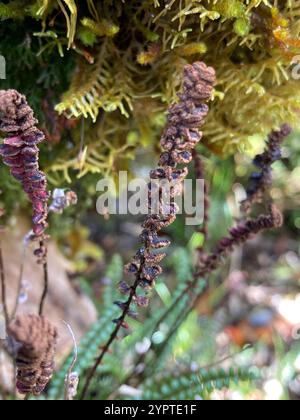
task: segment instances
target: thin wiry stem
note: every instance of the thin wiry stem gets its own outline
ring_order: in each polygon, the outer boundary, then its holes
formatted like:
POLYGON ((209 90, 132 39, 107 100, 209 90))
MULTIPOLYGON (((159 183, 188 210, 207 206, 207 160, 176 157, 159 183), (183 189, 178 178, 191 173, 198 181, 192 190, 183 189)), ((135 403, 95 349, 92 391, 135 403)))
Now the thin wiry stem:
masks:
MULTIPOLYGON (((192 294, 190 302, 183 312, 179 314, 171 326, 169 333, 164 342, 159 349, 159 354, 154 355, 157 357, 163 352, 169 341, 174 335, 182 324, 193 310, 199 299, 209 290, 210 282, 206 280, 204 288, 198 293, 194 294, 194 290, 200 280, 203 279, 218 269, 220 265, 220 258, 233 251, 234 247, 241 245, 249 240, 253 235, 268 229, 277 228, 281 226, 282 220, 281 215, 273 204, 270 208, 270 214, 261 216, 256 219, 249 219, 239 224, 234 228, 230 230, 230 236, 220 240, 215 252, 207 256, 203 259, 201 267, 196 267, 193 280, 188 282, 186 286, 176 300, 172 304, 155 325, 152 334, 158 329, 160 324, 164 322, 168 316, 172 312, 188 292, 192 294), (226 243, 223 242, 226 238, 226 243)), ((143 360, 144 355, 141 355, 135 364, 134 368, 126 378, 123 383, 127 383, 135 376, 136 368, 143 360)), ((150 366, 154 366, 153 362, 150 366)))
POLYGON ((86 380, 86 382, 81 395, 81 400, 85 399, 93 378, 95 375, 97 370, 106 354, 109 352, 111 346, 114 342, 117 337, 119 332, 123 325, 123 323, 127 316, 130 309, 131 304, 133 300, 140 282, 140 276, 138 275, 134 285, 132 286, 130 294, 128 299, 125 305, 123 312, 121 316, 118 320, 118 322, 109 339, 105 346, 103 348, 101 353, 97 359, 86 380))
MULTIPOLYGON (((47 255, 46 253, 45 259, 43 263, 43 277, 44 281, 42 297, 41 298, 39 308, 39 315, 41 316, 43 313, 44 307, 48 292, 49 286, 49 279, 48 266, 47 255)), ((44 248, 44 244, 42 241, 40 244, 41 249, 42 248, 44 248)))
POLYGON ((74 332, 73 331, 71 326, 65 321, 62 322, 66 325, 72 338, 74 350, 74 353, 72 361, 68 369, 68 372, 66 377, 65 386, 65 393, 64 398, 67 402, 68 401, 73 398, 70 398, 70 387, 71 383, 70 381, 72 373, 73 370, 76 364, 78 357, 78 348, 74 332))
POLYGON ((1 286, 2 304, 3 310, 6 326, 9 324, 9 314, 7 302, 6 287, 6 282, 4 264, 3 258, 2 245, 0 241, 0 276, 1 286))
MULTIPOLYGON (((159 162, 159 167, 150 173, 150 180, 174 182, 171 191, 171 203, 164 203, 161 187, 158 187, 160 196, 158 209, 147 216, 143 226, 141 238, 143 245, 132 260, 126 267, 127 274, 134 275, 136 279, 132 288, 126 283, 122 286, 129 299, 125 302, 115 302, 122 310, 122 316, 116 320, 116 327, 101 352, 87 378, 82 394, 81 399, 86 397, 93 378, 104 357, 117 337, 120 329, 127 326, 124 321, 130 313, 132 301, 139 302, 142 307, 149 300, 143 296, 138 296, 137 291, 139 287, 149 290, 154 286, 156 278, 161 274, 162 270, 160 263, 167 254, 157 254, 152 251, 170 246, 170 241, 162 239, 159 235, 160 231, 174 222, 178 211, 174 198, 182 193, 182 183, 188 173, 187 167, 179 169, 182 164, 186 165, 192 161, 192 151, 202 138, 202 134, 198 129, 203 125, 209 109, 206 104, 211 96, 215 79, 215 72, 212 68, 208 68, 204 63, 195 63, 185 67, 183 89, 179 97, 179 102, 170 107, 166 126, 161 139, 162 152, 159 162)), ((153 182, 148 185, 149 200, 149 209, 153 206, 153 182)))
POLYGON ((24 274, 25 263, 26 251, 27 248, 25 244, 23 246, 21 259, 21 263, 19 277, 18 282, 17 293, 14 307, 12 312, 11 319, 12 319, 16 316, 18 308, 20 301, 20 297, 22 289, 23 278, 24 274))
POLYGON ((48 264, 46 261, 43 265, 44 281, 44 287, 43 292, 40 303, 39 310, 39 315, 42 315, 43 313, 44 307, 48 292, 49 284, 48 265, 48 264))

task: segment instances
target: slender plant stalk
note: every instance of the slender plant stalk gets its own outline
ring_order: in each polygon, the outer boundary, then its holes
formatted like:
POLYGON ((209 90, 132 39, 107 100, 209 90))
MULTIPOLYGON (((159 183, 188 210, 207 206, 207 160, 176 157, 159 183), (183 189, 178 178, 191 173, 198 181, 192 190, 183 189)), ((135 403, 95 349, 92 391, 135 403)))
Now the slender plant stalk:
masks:
MULTIPOLYGON (((160 324, 164 322, 164 321, 173 310, 178 304, 185 295, 187 293, 195 287, 198 281, 198 279, 194 279, 194 281, 189 283, 187 286, 181 293, 178 297, 168 309, 158 321, 152 331, 151 335, 158 329, 160 324)), ((123 381, 123 384, 127 384, 135 377, 136 371, 136 367, 140 365, 144 360, 145 355, 143 354, 142 353, 136 361, 133 369, 132 370, 126 377, 123 381)), ((180 314, 180 316, 184 316, 185 319, 186 310, 184 312, 180 314)), ((118 391, 116 389, 112 394, 116 395, 114 394, 118 391)), ((174 324, 178 322, 178 318, 177 318, 174 323, 174 324)), ((172 325, 171 330, 173 330, 174 329, 172 325)), ((153 344, 152 343, 150 348, 151 348, 153 344)))
POLYGON ((170 106, 166 126, 161 139, 162 152, 159 162, 159 167, 150 173, 151 182, 148 186, 149 199, 148 206, 152 210, 142 225, 143 231, 141 236, 142 246, 125 270, 127 274, 135 276, 134 284, 130 287, 127 283, 122 282, 122 292, 129 296, 126 302, 115 302, 122 310, 122 314, 116 321, 116 327, 101 352, 87 378, 82 394, 81 399, 85 399, 92 380, 96 373, 98 367, 118 335, 119 331, 122 327, 127 328, 125 320, 130 313, 133 301, 137 302, 137 306, 147 306, 149 299, 137 294, 138 288, 150 289, 154 286, 156 278, 161 274, 162 268, 159 264, 165 258, 166 254, 157 254, 152 251, 165 248, 170 245, 170 241, 162 239, 159 234, 162 229, 167 227, 175 221, 178 210, 174 198, 182 194, 182 183, 188 173, 188 167, 180 169, 180 165, 186 165, 192 161, 192 151, 202 138, 202 134, 198 129, 203 125, 209 109, 206 103, 211 97, 215 80, 215 70, 208 67, 203 63, 196 63, 185 67, 182 92, 178 95, 179 103, 170 106), (165 181, 174 183, 171 189, 171 203, 164 203, 162 189, 155 183, 159 191, 159 209, 153 210, 153 193, 155 189, 152 181, 165 181))
POLYGON ((111 346, 117 337, 119 332, 123 325, 123 323, 127 316, 130 309, 131 304, 135 295, 140 282, 139 274, 137 279, 131 289, 129 297, 126 303, 122 314, 118 321, 118 322, 109 339, 106 344, 103 348, 101 353, 97 359, 93 367, 89 373, 84 387, 80 399, 83 400, 86 398, 88 390, 91 384, 91 382, 97 370, 103 359, 110 349, 111 346))
MULTIPOLYGON (((48 292, 49 286, 49 277, 48 268, 47 253, 44 258, 45 258, 43 264, 43 275, 44 281, 42 297, 41 298, 39 308, 39 315, 41 316, 43 313, 44 307, 48 292)), ((44 245, 43 240, 40 244, 40 249, 44 248, 44 245)))
POLYGON ((12 312, 11 319, 12 319, 16 316, 18 309, 20 300, 20 296, 22 288, 22 285, 24 273, 25 264, 26 250, 27 249, 25 244, 24 243, 23 247, 21 259, 21 263, 19 277, 18 282, 17 293, 14 307, 12 312))
POLYGON ((68 369, 68 371, 65 383, 65 392, 64 397, 65 401, 69 401, 70 399, 69 391, 70 387, 70 381, 71 375, 76 364, 78 357, 78 348, 74 332, 73 332, 72 328, 67 322, 63 321, 63 322, 66 326, 72 338, 74 349, 74 353, 72 361, 68 369))
MULTIPOLYGON (((156 324, 153 331, 153 333, 168 316, 178 304, 185 295, 192 292, 200 280, 208 276, 219 268, 220 264, 220 259, 233 251, 234 247, 241 245, 248 241, 253 235, 268 229, 277 228, 281 226, 282 218, 278 210, 272 205, 270 208, 270 214, 261 216, 253 220, 249 219, 240 223, 234 228, 230 230, 230 236, 220 240, 215 252, 207 256, 201 261, 201 265, 197 266, 194 273, 193 281, 188 282, 186 286, 178 297, 163 315, 156 324)), ((159 350, 159 354, 156 354, 155 357, 162 353, 168 343, 180 326, 193 310, 198 301, 208 290, 210 286, 210 282, 206 280, 204 288, 200 292, 191 297, 191 301, 184 311, 179 314, 171 327, 168 335, 159 350)), ((136 367, 141 363, 143 355, 136 361, 134 368, 123 383, 128 383, 134 376, 136 371, 136 367)), ((154 366, 153 360, 148 365, 154 366)))
POLYGON ((4 264, 3 258, 2 245, 0 241, 0 274, 1 286, 2 304, 3 310, 6 326, 8 326, 9 322, 9 314, 7 302, 6 287, 6 282, 4 264))
POLYGON ((46 261, 43 265, 44 281, 44 287, 43 292, 40 303, 39 310, 39 315, 43 315, 44 308, 48 292, 49 284, 48 264, 46 261))

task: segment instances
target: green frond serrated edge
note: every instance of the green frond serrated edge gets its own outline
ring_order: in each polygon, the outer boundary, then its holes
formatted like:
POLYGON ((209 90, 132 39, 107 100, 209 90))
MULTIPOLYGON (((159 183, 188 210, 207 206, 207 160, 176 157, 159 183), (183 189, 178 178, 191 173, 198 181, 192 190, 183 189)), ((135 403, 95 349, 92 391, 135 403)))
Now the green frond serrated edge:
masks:
POLYGON ((203 398, 208 395, 214 390, 221 390, 224 388, 228 388, 233 381, 236 384, 242 381, 253 381, 259 379, 257 371, 246 368, 232 368, 228 370, 220 369, 214 369, 206 370, 202 369, 198 372, 194 372, 176 375, 172 374, 163 377, 161 376, 148 380, 143 389, 143 393, 141 399, 146 400, 161 400, 193 400, 197 396, 203 398))
MULTIPOLYGON (((113 329, 112 320, 116 318, 119 313, 119 309, 113 306, 114 295, 117 295, 117 288, 118 282, 122 279, 123 269, 123 262, 121 257, 118 254, 113 256, 112 260, 106 271, 106 276, 111 280, 111 284, 107 285, 109 292, 104 291, 103 298, 103 308, 101 311, 101 316, 98 321, 94 324, 86 335, 82 339, 78 347, 78 360, 74 369, 78 373, 80 377, 85 369, 89 368, 92 364, 99 351, 99 347, 105 343, 109 337, 113 329)), ((65 378, 73 358, 73 354, 71 354, 64 363, 63 365, 55 375, 51 383, 49 391, 49 399, 62 399, 64 394, 64 388, 65 378)))

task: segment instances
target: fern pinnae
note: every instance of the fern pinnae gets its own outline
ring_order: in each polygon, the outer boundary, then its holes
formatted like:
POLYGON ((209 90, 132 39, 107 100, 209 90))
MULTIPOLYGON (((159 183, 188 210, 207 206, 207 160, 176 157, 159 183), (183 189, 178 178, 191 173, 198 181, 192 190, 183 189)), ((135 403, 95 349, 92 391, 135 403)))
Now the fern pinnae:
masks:
MULTIPOLYGON (((122 277, 123 269, 123 262, 120 256, 116 254, 112 258, 111 262, 107 268, 105 275, 110 281, 106 286, 103 293, 103 309, 101 312, 101 316, 84 336, 78 346, 78 351, 76 367, 76 372, 80 378, 85 370, 92 364, 100 346, 106 341, 110 334, 112 329, 111 323, 111 319, 117 316, 118 310, 113 304, 116 292, 116 286, 122 277)), ((65 361, 54 377, 49 392, 49 399, 52 400, 62 399, 63 395, 65 377, 72 362, 73 355, 70 355, 65 361)))
MULTIPOLYGON (((76 366, 76 371, 80 378, 85 370, 92 364, 96 354, 97 354, 99 347, 109 336, 112 330, 111 321, 112 317, 116 316, 117 312, 116 308, 111 307, 102 314, 100 319, 93 325, 89 331, 83 338, 79 344, 78 349, 78 360, 76 366)), ((68 370, 73 358, 71 354, 59 370, 54 376, 49 390, 48 399, 53 400, 58 400, 63 399, 65 377, 67 376, 68 370)))
POLYGON ((95 64, 90 65, 87 72, 84 63, 81 62, 75 74, 68 92, 63 95, 62 100, 55 108, 59 114, 65 113, 69 118, 73 117, 77 118, 83 115, 86 119, 89 115, 95 123, 101 108, 106 112, 111 112, 118 109, 124 116, 129 117, 128 109, 132 110, 132 103, 133 95, 130 82, 126 77, 126 71, 121 74, 120 69, 110 63, 107 58, 111 56, 111 53, 116 54, 113 44, 109 41, 104 41, 95 64))
POLYGON ((204 399, 208 399, 213 390, 221 390, 230 386, 230 383, 248 382, 252 382, 260 378, 256 371, 252 369, 240 368, 239 369, 231 368, 230 370, 218 369, 211 369, 207 370, 203 369, 197 372, 189 372, 177 374, 171 373, 167 375, 159 375, 148 380, 143 387, 143 393, 141 399, 148 400, 192 400, 199 396, 204 399))

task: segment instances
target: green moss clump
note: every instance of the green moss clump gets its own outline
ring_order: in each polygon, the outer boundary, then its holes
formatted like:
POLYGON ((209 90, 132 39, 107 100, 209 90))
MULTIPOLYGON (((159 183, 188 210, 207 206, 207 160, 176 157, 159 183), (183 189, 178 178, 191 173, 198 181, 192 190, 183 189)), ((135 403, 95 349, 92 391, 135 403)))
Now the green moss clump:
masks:
POLYGON ((74 0, 45 0, 31 1, 13 0, 1 5, 0 18, 6 22, 1 28, 0 52, 8 59, 8 80, 2 86, 16 87, 29 96, 30 103, 42 115, 41 102, 46 100, 52 116, 47 122, 50 134, 54 124, 62 124, 57 114, 78 119, 82 117, 90 120, 85 123, 84 150, 80 150, 81 136, 81 124, 74 124, 66 134, 62 128, 60 145, 55 144, 55 159, 44 161, 50 178, 58 184, 77 176, 81 178, 87 174, 109 174, 121 167, 128 167, 137 147, 156 146, 166 106, 174 100, 180 84, 182 69, 187 62, 203 60, 216 68, 218 79, 208 121, 204 129, 206 146, 218 155, 226 156, 238 151, 251 152, 253 138, 265 138, 267 133, 284 122, 297 125, 300 108, 299 82, 292 79, 290 69, 292 57, 299 54, 299 1, 223 0, 214 1, 206 0, 169 1, 147 0, 141 2, 137 0, 123 1, 110 0, 81 2, 74 0))

